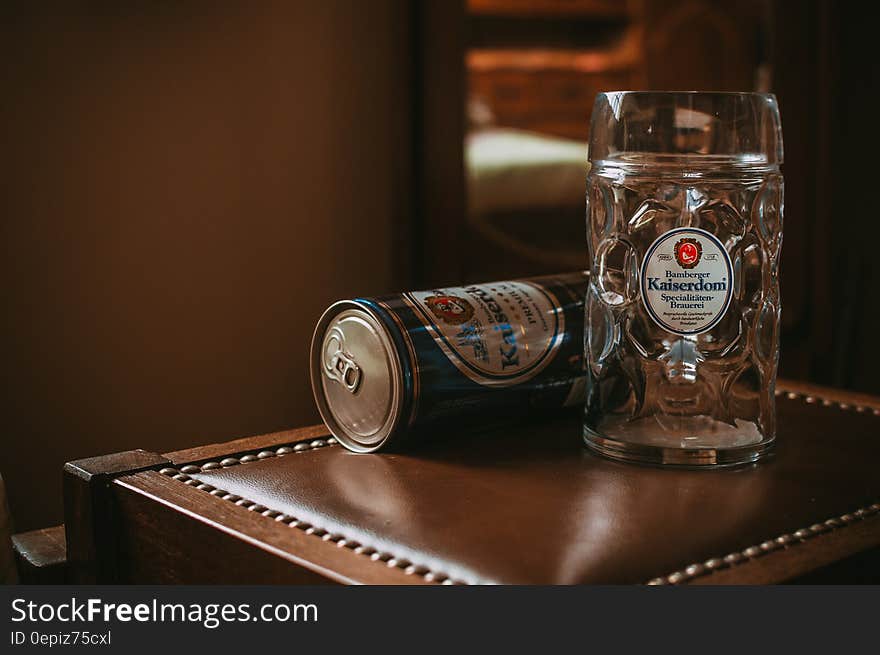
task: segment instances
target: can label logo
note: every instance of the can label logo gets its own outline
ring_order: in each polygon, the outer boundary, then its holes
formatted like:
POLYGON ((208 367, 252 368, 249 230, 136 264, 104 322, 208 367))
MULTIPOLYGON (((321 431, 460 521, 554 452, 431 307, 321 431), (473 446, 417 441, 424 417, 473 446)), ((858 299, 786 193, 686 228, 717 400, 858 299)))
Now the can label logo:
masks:
POLYGON ((642 301, 648 314, 655 323, 669 332, 683 336, 703 333, 713 328, 724 316, 730 304, 733 288, 733 269, 730 257, 722 243, 712 233, 696 228, 677 228, 660 235, 648 249, 641 266, 640 277, 642 301))
POLYGON ((489 386, 510 386, 531 378, 542 370, 551 362, 565 335, 564 314, 558 300, 540 285, 521 281, 499 282, 404 294, 404 299, 451 362, 472 381, 489 386))
POLYGON ((425 304, 437 318, 446 323, 452 325, 460 325, 469 321, 473 318, 474 312, 473 306, 465 299, 452 295, 445 294, 443 295, 432 295, 424 299, 425 304))

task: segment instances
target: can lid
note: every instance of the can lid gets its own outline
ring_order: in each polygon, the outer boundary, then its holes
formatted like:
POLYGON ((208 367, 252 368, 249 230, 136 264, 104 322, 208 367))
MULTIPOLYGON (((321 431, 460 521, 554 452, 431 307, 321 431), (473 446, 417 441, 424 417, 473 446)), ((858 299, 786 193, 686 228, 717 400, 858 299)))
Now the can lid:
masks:
POLYGON ((311 382, 318 409, 331 432, 345 447, 358 452, 369 452, 378 449, 391 435, 399 420, 403 403, 402 390, 402 368, 399 356, 386 327, 370 309, 357 301, 340 301, 331 306, 319 320, 311 343, 311 382))

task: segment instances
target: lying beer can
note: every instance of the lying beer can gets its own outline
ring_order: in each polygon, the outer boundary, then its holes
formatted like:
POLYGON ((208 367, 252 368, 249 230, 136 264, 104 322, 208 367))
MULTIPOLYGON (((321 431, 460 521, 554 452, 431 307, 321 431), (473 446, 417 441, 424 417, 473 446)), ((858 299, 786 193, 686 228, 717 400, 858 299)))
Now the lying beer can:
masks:
POLYGON ((311 346, 311 385, 321 416, 339 442, 354 452, 371 452, 412 438, 459 430, 466 425, 492 425, 498 417, 517 418, 538 409, 551 410, 583 403, 585 394, 583 359, 584 299, 589 279, 585 271, 565 274, 339 301, 327 309, 317 324, 311 346))

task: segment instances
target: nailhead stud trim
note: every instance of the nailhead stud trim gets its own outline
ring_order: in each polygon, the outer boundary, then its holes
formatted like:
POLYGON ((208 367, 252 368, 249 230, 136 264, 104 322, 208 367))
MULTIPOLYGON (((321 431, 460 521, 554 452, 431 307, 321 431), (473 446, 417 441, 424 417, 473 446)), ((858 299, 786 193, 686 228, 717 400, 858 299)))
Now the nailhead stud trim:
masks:
POLYGON ((160 474, 185 483, 280 523, 282 523, 328 542, 347 548, 358 554, 390 568, 396 568, 410 575, 420 576, 427 582, 449 585, 461 585, 474 584, 458 579, 454 579, 442 572, 433 571, 427 566, 416 564, 405 558, 361 544, 338 533, 332 533, 322 528, 241 497, 190 477, 193 474, 237 466, 276 457, 298 454, 312 450, 337 445, 337 439, 330 437, 291 444, 270 450, 266 450, 223 458, 219 461, 209 461, 198 465, 188 464, 179 469, 168 467, 159 470, 160 474))

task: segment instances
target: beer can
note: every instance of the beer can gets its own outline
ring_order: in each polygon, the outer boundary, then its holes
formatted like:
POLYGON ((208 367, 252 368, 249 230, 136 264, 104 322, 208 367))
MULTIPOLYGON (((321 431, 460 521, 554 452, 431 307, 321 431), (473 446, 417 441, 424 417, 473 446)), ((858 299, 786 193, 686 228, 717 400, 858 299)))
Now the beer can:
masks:
POLYGON ((539 410, 552 410, 584 403, 586 377, 583 368, 584 299, 588 283, 587 272, 572 273, 339 301, 328 308, 318 322, 311 344, 311 385, 321 416, 339 442, 354 452, 370 452, 440 433, 456 432, 468 426, 490 425, 539 410))

